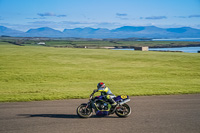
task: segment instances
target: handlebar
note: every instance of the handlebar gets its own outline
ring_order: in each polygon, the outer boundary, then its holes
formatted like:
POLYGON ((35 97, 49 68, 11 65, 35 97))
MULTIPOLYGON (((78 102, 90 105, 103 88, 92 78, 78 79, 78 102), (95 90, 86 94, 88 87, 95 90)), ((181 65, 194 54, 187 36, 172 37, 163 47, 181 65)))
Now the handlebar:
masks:
POLYGON ((92 99, 95 92, 94 92, 90 95, 90 99, 92 99))
POLYGON ((93 92, 90 96, 90 99, 92 99, 94 94, 93 92))

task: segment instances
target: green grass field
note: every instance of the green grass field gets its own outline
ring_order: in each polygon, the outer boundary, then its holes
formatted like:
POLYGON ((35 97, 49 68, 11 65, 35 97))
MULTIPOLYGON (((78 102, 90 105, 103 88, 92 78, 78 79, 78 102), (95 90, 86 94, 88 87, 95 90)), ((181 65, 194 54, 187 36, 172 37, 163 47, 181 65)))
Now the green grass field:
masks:
POLYGON ((100 49, 86 49, 64 48, 59 48, 35 46, 18 46, 3 42, 0 42, 0 102, 24 101, 45 100, 76 98, 87 98, 96 87, 97 83, 101 81, 105 82, 107 86, 109 86, 113 93, 117 95, 126 94, 133 96, 138 95, 188 94, 200 93, 200 54, 196 53, 154 52, 127 51, 100 49))

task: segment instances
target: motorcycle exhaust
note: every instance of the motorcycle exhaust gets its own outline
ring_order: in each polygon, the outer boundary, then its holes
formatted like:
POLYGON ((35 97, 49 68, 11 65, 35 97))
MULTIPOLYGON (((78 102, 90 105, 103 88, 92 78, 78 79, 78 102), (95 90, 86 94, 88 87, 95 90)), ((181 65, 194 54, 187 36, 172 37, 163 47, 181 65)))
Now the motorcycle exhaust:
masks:
POLYGON ((125 103, 129 102, 130 100, 131 99, 127 99, 119 103, 119 105, 123 105, 125 103))

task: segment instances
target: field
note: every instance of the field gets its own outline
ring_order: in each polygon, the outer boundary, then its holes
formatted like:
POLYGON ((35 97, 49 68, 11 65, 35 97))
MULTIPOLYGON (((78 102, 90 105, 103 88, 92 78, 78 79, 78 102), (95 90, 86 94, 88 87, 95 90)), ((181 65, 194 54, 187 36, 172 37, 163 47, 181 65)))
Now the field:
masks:
POLYGON ((113 93, 117 95, 126 94, 133 96, 140 95, 186 94, 200 93, 200 55, 197 53, 189 53, 153 52, 127 51, 100 49, 65 48, 44 47, 38 46, 20 46, 14 45, 4 42, 0 42, 0 102, 24 101, 45 100, 76 98, 88 98, 93 89, 96 89, 97 82, 104 81, 108 87, 109 86, 113 93))

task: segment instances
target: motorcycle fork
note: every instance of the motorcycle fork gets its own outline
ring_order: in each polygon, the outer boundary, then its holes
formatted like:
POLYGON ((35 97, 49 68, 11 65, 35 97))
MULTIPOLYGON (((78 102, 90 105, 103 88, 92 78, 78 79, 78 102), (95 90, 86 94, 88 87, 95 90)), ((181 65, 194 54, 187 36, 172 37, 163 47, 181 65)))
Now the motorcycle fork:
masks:
POLYGON ((118 105, 112 110, 113 111, 109 113, 113 114, 119 106, 118 105))
POLYGON ((89 106, 89 105, 92 103, 88 102, 85 108, 85 113, 86 111, 86 110, 89 106))

